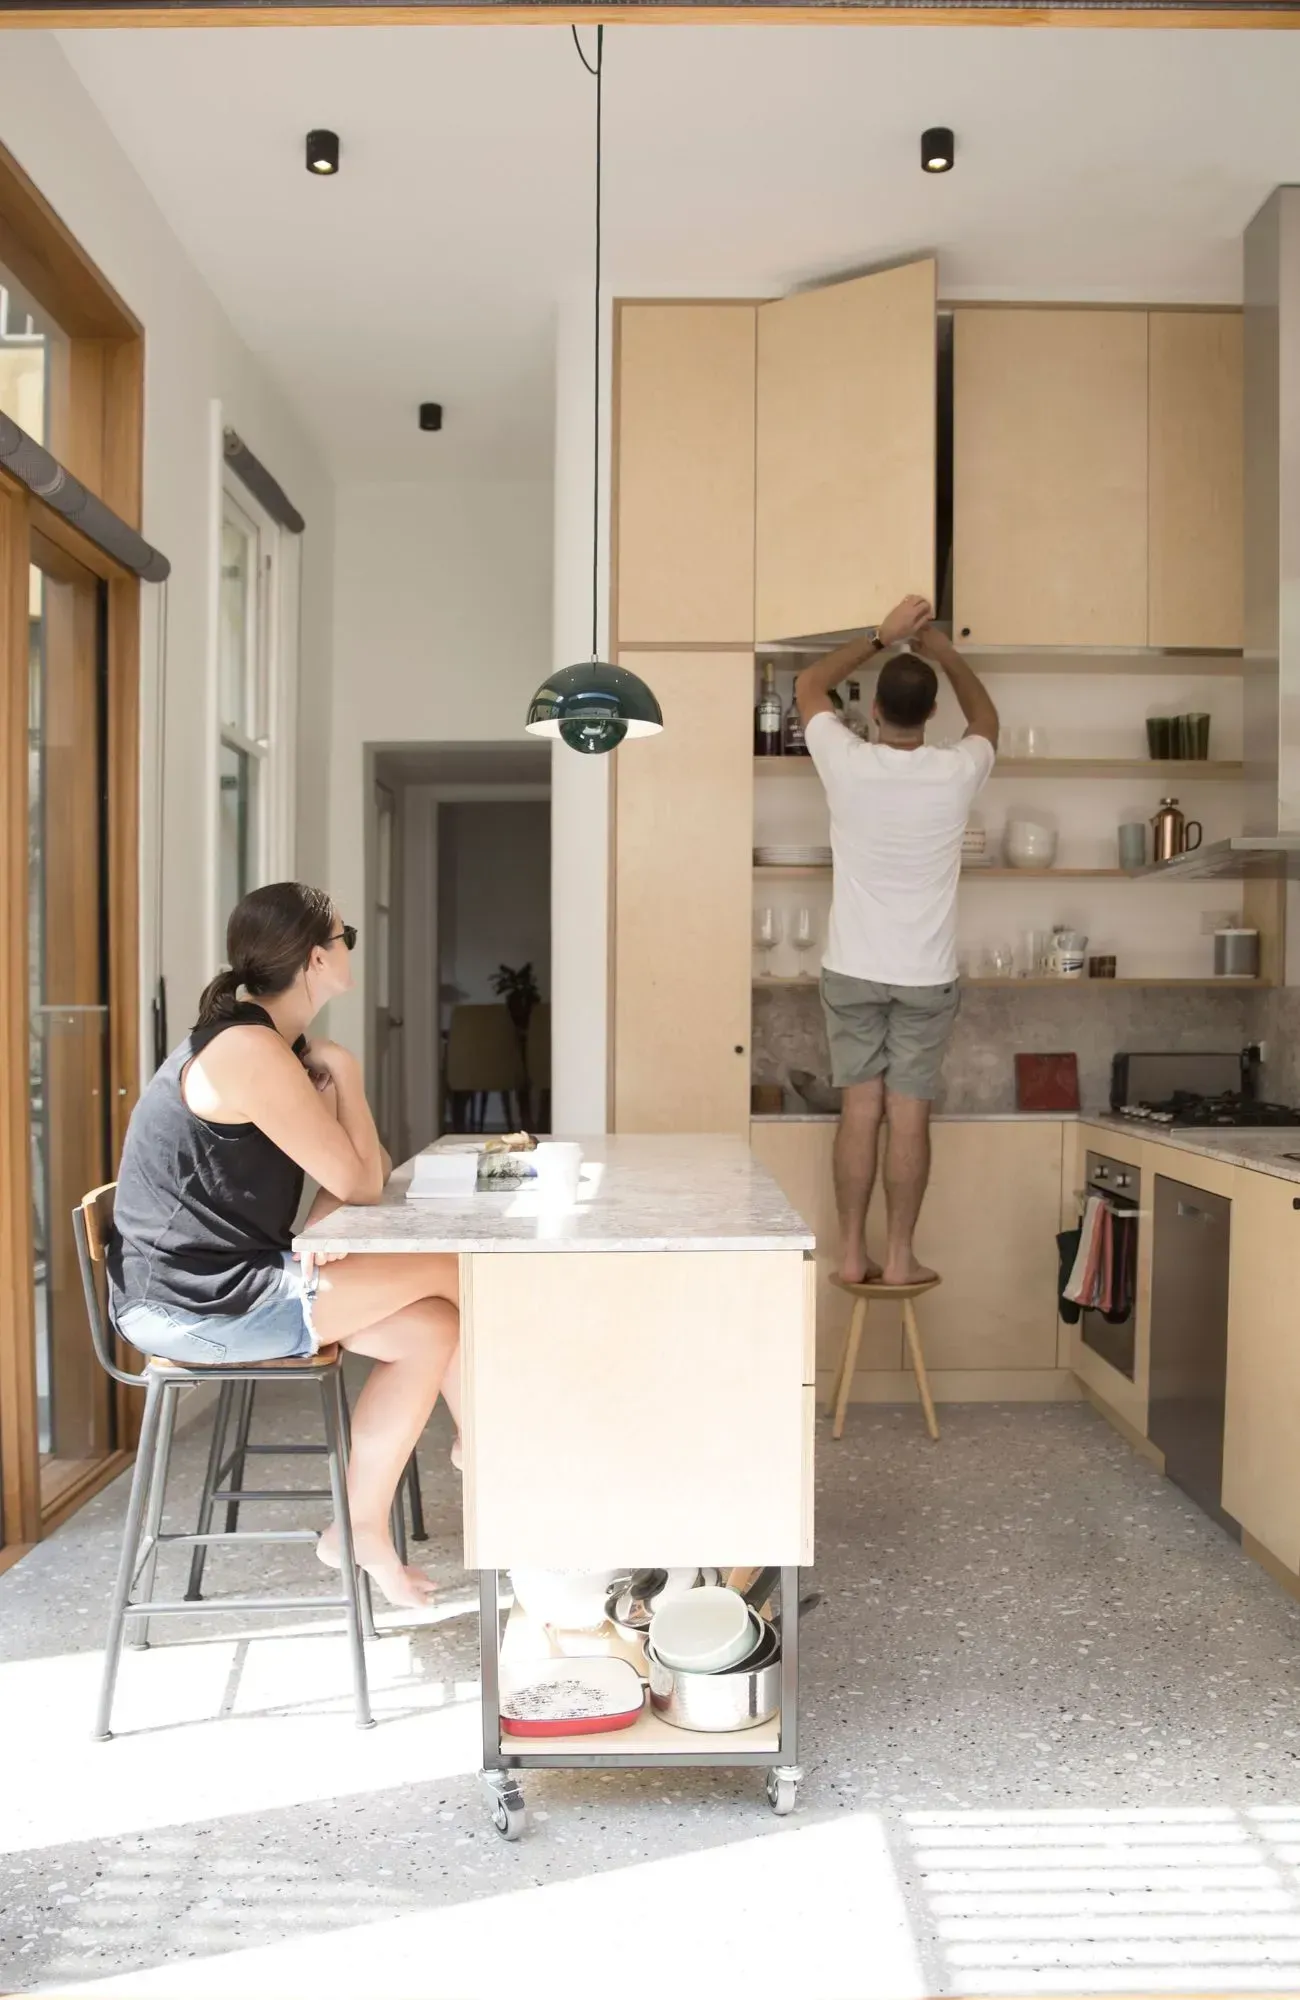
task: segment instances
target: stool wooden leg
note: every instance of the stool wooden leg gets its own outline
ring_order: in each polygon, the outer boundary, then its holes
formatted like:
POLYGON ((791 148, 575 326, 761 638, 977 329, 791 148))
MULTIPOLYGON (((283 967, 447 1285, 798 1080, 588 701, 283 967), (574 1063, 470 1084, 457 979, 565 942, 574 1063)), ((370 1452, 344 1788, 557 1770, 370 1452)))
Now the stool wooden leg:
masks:
POLYGON ((424 1516, 417 1455, 413 1450, 407 1465, 404 1481, 411 1514, 411 1538, 418 1542, 426 1541, 428 1537, 424 1516))
POLYGON ((162 1409, 163 1388, 155 1373, 148 1373, 146 1395, 118 1567, 111 1604, 94 1738, 103 1741, 111 1736, 111 1712, 125 1625, 125 1608, 129 1600, 137 1561, 146 1501, 152 1477, 162 1409))
MULTIPOLYGON (((162 1386, 162 1405, 156 1449, 144 1524, 144 1538, 151 1550, 142 1569, 136 1602, 149 1602, 154 1594, 158 1549, 157 1538, 160 1532, 179 1390, 164 1382, 162 1386)), ((149 1620, 132 1619, 125 1643, 132 1650, 147 1648, 149 1620)))
POLYGON ((855 1303, 841 1363, 841 1371, 836 1387, 832 1436, 838 1440, 842 1435, 847 1407, 856 1367, 862 1333, 868 1310, 868 1302, 860 1297, 855 1303))
POLYGON ((930 1390, 913 1300, 905 1299, 902 1303, 903 1320, 910 1358, 917 1384, 927 1429, 932 1440, 937 1441, 940 1435, 930 1390))
MULTIPOLYGON (((212 1495, 219 1482, 219 1476, 225 1456, 225 1445, 235 1385, 231 1380, 223 1380, 220 1385, 216 1410, 214 1414, 208 1459, 198 1516, 196 1532, 201 1535, 211 1532, 214 1503, 212 1495)), ((201 1587, 208 1547, 200 1542, 192 1551, 189 1579, 185 1595, 186 1601, 199 1601, 202 1595, 201 1587)))

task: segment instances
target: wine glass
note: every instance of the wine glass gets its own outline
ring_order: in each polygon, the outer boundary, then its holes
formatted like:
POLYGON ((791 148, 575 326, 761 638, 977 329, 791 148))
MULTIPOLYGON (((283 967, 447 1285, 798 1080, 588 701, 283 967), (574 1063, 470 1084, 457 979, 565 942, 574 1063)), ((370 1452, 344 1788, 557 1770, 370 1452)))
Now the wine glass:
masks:
POLYGON ((820 943, 819 926, 816 913, 811 907, 803 906, 796 913, 791 934, 791 941, 801 960, 799 976, 805 978, 810 976, 806 963, 806 955, 817 949, 820 943))
POLYGON ((765 958, 762 977, 772 977, 770 956, 781 942, 782 936, 781 912, 769 905, 755 910, 753 936, 754 946, 765 958))

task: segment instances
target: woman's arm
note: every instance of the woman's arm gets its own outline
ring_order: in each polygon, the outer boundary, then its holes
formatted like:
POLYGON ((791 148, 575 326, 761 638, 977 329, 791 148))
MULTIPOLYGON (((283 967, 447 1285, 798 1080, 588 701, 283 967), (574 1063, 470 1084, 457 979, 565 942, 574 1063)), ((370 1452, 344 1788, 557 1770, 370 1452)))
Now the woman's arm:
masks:
POLYGON ((189 1069, 217 1100, 223 1113, 250 1120, 339 1203, 368 1205, 377 1202, 385 1181, 384 1155, 364 1093, 360 1065, 350 1053, 330 1042, 313 1042, 309 1054, 312 1067, 327 1072, 335 1088, 338 1112, 332 1114, 304 1066, 274 1030, 250 1024, 231 1027, 214 1040, 189 1069))

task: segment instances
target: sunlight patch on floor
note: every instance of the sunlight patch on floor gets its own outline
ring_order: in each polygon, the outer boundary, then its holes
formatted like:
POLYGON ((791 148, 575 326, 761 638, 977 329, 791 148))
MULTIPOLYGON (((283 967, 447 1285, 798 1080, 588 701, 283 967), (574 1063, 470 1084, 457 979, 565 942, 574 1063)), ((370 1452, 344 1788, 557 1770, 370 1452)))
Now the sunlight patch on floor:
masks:
POLYGON ((945 1991, 961 1995, 1276 1992, 1300 1985, 1300 1810, 1204 1808, 998 1812, 912 1812, 905 1818, 946 1972, 945 1991))
MULTIPOLYGON (((278 2000, 307 1992, 316 2000, 492 2000, 516 1980, 533 1993, 579 1993, 611 1984, 623 1991, 807 1993, 821 2000, 918 2000, 927 1992, 881 1823, 873 1815, 857 1815, 819 1826, 794 1826, 718 1848, 344 1929, 307 1935, 275 1946, 200 1958, 100 1981, 36 1989, 47 1993, 131 1996, 131 2000, 278 2000)), ((528 1838, 547 1840, 546 1822, 528 1838)))
POLYGON ((379 1726, 364 1731, 353 1726, 349 1650, 342 1630, 319 1628, 158 1645, 123 1657, 111 1742, 90 1740, 103 1655, 93 1652, 0 1665, 0 1852, 18 1852, 351 1795, 477 1771, 480 1763, 478 1684, 427 1677, 409 1634, 384 1635, 367 1647, 372 1708, 379 1726))

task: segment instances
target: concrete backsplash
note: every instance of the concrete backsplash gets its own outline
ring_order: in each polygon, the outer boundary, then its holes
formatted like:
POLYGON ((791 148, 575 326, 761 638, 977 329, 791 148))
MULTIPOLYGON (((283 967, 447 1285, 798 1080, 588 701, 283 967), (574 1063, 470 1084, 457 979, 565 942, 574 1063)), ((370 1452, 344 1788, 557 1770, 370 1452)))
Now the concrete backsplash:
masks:
MULTIPOLYGON (((1102 1109, 1108 1102, 1111 1057, 1121 1050, 1232 1050, 1261 1037, 1268 1045, 1264 1092, 1282 1101, 1300 1102, 1300 1070, 1295 1035, 1300 1026, 1300 988, 1257 994, 1199 989, 1128 988, 1087 981, 1059 988, 967 988, 945 1064, 942 1091, 935 1108, 952 1112, 1005 1111, 1015 1109, 1014 1055, 1019 1052, 1052 1053, 1074 1051, 1078 1059, 1083 1108, 1102 1109)), ((816 988, 755 987, 753 1026, 753 1081, 787 1085, 787 1109, 799 1108, 786 1083, 790 1070, 807 1070, 824 1079, 829 1076, 829 1058, 816 988)))

